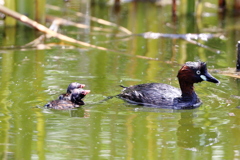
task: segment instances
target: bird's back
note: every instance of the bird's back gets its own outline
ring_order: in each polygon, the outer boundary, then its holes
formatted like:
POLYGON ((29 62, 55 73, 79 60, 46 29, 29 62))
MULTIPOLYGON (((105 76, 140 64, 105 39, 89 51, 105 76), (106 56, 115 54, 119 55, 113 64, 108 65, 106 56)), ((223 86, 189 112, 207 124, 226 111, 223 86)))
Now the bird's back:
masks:
POLYGON ((124 88, 121 94, 117 95, 121 98, 131 103, 147 105, 155 105, 164 108, 168 108, 168 106, 173 106, 174 104, 174 99, 181 97, 181 93, 180 89, 174 87, 166 84, 158 83, 148 83, 146 84, 142 84, 124 88))

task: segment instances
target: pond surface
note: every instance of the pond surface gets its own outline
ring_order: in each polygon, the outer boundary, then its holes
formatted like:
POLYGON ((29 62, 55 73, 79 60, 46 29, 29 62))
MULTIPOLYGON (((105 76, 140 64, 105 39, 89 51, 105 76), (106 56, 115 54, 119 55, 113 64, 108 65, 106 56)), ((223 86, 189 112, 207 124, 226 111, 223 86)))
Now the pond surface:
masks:
POLYGON ((236 61, 236 44, 239 39, 239 31, 240 17, 227 15, 223 18, 216 13, 216 8, 207 10, 206 14, 199 18, 179 16, 175 22, 171 16, 171 6, 160 7, 150 3, 127 3, 122 6, 119 13, 114 13, 111 6, 107 6, 102 3, 91 5, 87 2, 82 5, 73 3, 63 4, 49 1, 49 3, 63 8, 63 11, 55 11, 47 8, 47 13, 96 27, 108 28, 86 18, 78 18, 71 12, 81 10, 88 15, 108 20, 126 28, 134 34, 149 32, 172 34, 201 33, 211 33, 217 37, 206 39, 198 39, 197 42, 206 46, 197 45, 183 39, 165 38, 145 38, 141 36, 128 36, 115 27, 108 27, 109 31, 96 31, 88 29, 79 29, 69 26, 61 26, 60 32, 79 40, 121 52, 105 51, 83 47, 77 48, 61 43, 56 39, 48 40, 44 43, 54 46, 47 49, 29 49, 11 48, 11 46, 23 46, 41 35, 35 31, 25 27, 9 28, 0 27, 1 50, 0 55, 1 86, 0 129, 0 159, 38 159, 42 160, 47 159, 137 159, 180 159, 184 160, 191 159, 240 159, 240 109, 236 108, 240 105, 240 80, 223 75, 218 71, 229 67, 234 68, 236 61), (221 81, 220 85, 204 82, 195 85, 195 90, 203 103, 199 108, 190 110, 172 110, 151 108, 128 104, 121 100, 116 98, 100 103, 99 102, 109 96, 118 95, 121 91, 120 84, 125 86, 153 82, 166 83, 178 87, 177 72, 186 61, 206 61, 211 74, 221 81), (76 81, 84 84, 92 91, 85 99, 86 105, 74 110, 51 110, 43 107, 48 101, 56 99, 58 95, 65 92, 68 84, 76 81))

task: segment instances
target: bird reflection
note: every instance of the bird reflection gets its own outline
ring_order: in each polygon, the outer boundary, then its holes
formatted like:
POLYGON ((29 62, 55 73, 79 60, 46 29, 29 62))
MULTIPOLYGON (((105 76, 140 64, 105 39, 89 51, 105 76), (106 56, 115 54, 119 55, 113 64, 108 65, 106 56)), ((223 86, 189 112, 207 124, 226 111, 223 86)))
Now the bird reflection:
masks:
POLYGON ((84 109, 83 108, 79 108, 77 109, 69 110, 69 113, 70 117, 77 117, 88 118, 89 117, 89 113, 84 109))
POLYGON ((192 112, 185 112, 181 113, 181 118, 179 121, 180 126, 178 127, 177 132, 177 136, 178 138, 177 143, 179 147, 182 147, 186 149, 196 151, 196 150, 200 150, 205 147, 208 146, 215 144, 217 141, 218 143, 218 135, 217 131, 214 131, 209 128, 205 128, 197 126, 193 121, 194 115, 192 112))

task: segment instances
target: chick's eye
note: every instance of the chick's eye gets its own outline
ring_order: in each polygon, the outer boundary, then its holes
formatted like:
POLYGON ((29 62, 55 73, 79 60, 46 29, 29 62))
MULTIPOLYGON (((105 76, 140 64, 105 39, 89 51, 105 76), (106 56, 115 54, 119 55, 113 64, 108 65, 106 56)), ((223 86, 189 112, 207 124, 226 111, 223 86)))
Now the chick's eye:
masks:
POLYGON ((200 75, 202 73, 198 70, 197 69, 196 74, 200 75))

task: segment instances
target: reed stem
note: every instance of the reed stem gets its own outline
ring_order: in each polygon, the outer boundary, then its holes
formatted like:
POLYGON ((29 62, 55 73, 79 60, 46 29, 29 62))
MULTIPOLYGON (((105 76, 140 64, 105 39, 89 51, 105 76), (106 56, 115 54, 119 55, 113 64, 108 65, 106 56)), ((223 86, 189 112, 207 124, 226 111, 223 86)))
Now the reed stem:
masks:
MULTIPOLYGON (((13 18, 9 16, 6 16, 5 23, 4 23, 6 27, 12 27, 16 26, 16 21, 17 23, 16 19, 13 18)), ((8 0, 6 1, 5 2, 5 7, 10 8, 8 9, 15 10, 16 8, 15 9, 16 5, 14 0, 8 0)))

